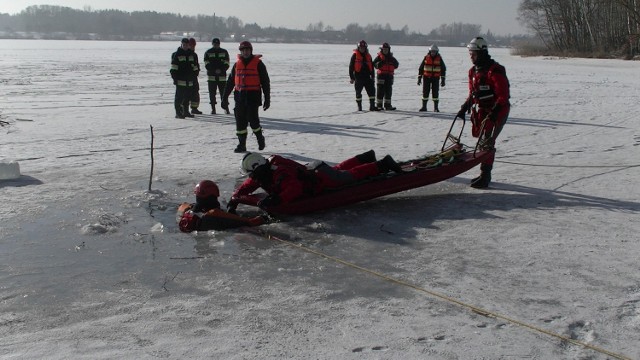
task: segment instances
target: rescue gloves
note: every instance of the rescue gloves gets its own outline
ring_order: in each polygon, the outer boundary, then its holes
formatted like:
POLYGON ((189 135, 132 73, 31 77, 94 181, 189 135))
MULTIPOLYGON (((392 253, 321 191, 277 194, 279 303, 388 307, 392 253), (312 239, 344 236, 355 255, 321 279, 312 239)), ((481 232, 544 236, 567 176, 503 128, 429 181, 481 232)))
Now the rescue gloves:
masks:
POLYGON ((445 77, 441 77, 441 79, 440 86, 445 87, 445 77))
POLYGON ((417 85, 421 85, 422 83, 422 75, 420 75, 418 76, 417 85))
POLYGON ((261 200, 257 203, 258 207, 264 210, 266 210, 266 208, 275 206, 280 205, 281 201, 280 197, 276 194, 272 194, 261 200))
POLYGON ((229 105, 228 98, 224 98, 221 102, 221 108, 225 110, 226 111, 228 111, 229 105))

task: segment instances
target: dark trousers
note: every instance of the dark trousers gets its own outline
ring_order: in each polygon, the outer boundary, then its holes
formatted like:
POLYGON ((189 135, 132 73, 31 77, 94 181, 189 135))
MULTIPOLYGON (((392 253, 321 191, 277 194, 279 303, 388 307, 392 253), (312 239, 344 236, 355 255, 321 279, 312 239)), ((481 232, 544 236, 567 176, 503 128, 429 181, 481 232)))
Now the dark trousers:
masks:
POLYGON ((174 101, 174 105, 177 115, 183 115, 185 111, 188 112, 189 103, 191 96, 192 91, 192 87, 186 86, 176 86, 176 89, 174 101))
POLYGON ((259 115, 259 106, 253 105, 246 106, 241 107, 237 106, 234 109, 234 114, 236 122, 236 133, 239 135, 243 134, 247 134, 247 127, 250 126, 254 133, 261 130, 259 115))
POLYGON ((190 96, 191 108, 195 109, 199 107, 200 100, 199 87, 199 83, 197 77, 194 82, 194 86, 192 88, 190 96))
POLYGON ((211 81, 208 82, 209 97, 210 103, 211 105, 215 105, 217 103, 216 100, 216 94, 219 89, 221 100, 226 86, 226 81, 219 81, 217 82, 211 81))
POLYGON ((356 95, 356 101, 362 101, 362 91, 364 87, 368 96, 370 100, 375 99, 375 87, 373 79, 368 78, 364 79, 356 79, 354 84, 356 95))
POLYGON ((430 92, 432 92, 432 100, 437 101, 439 100, 439 96, 440 78, 438 77, 423 77, 423 96, 422 100, 428 100, 430 92))
POLYGON ((384 75, 379 75, 377 81, 377 102, 381 104, 383 103, 383 99, 387 99, 386 103, 390 104, 392 96, 392 89, 394 80, 394 76, 384 75))

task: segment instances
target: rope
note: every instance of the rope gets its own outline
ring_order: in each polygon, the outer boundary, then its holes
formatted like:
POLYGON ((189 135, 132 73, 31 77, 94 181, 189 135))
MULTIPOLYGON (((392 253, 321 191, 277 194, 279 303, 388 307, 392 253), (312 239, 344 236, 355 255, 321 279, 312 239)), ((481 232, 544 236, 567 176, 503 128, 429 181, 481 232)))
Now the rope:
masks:
POLYGON ((565 336, 509 317, 498 313, 487 310, 421 287, 363 267, 341 259, 287 240, 269 234, 262 230, 247 229, 246 230, 257 235, 264 237, 270 240, 274 240, 286 245, 318 256, 377 277, 396 284, 411 288, 415 290, 468 309, 483 316, 504 320, 512 324, 543 334, 559 339, 563 341, 595 351, 612 357, 616 359, 627 360, 632 360, 629 357, 565 336))
POLYGON ((640 164, 624 165, 561 165, 539 164, 526 163, 518 162, 514 162, 502 160, 495 160, 495 162, 510 164, 526 166, 539 167, 546 167, 569 168, 629 168, 640 167, 640 164))

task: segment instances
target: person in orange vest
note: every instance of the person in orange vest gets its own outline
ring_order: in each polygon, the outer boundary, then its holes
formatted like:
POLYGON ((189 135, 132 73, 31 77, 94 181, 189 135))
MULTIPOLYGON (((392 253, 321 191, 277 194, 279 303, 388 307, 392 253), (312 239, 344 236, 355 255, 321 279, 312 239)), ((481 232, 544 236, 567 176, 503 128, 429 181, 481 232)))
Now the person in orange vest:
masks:
POLYGON ((439 53, 439 49, 437 45, 432 45, 429 49, 429 53, 424 58, 419 67, 419 71, 417 83, 419 85, 423 85, 422 107, 418 111, 427 111, 427 104, 430 91, 431 91, 434 104, 434 112, 439 112, 439 86, 445 87, 446 64, 439 53))
POLYGON ((369 97, 370 106, 369 111, 378 111, 375 105, 375 85, 374 83, 375 75, 372 58, 368 50, 368 45, 365 40, 361 40, 353 51, 349 66, 349 71, 350 83, 355 85, 356 99, 358 111, 362 111, 362 90, 365 89, 367 94, 369 97))
POLYGON ((195 51, 196 46, 196 42, 195 38, 189 38, 189 48, 193 54, 194 60, 193 69, 195 77, 194 78, 194 85, 192 89, 190 101, 191 114, 203 114, 198 109, 200 101, 199 84, 198 78, 200 70, 199 60, 196 52, 195 51))
POLYGON ((380 110, 396 110, 391 103, 393 82, 394 82, 394 71, 398 68, 399 64, 398 60, 395 58, 390 50, 390 45, 385 42, 380 49, 381 50, 373 61, 373 65, 377 70, 377 108, 380 110), (383 100, 384 102, 384 108, 383 105, 383 100))
POLYGON ((249 125, 257 140, 259 150, 263 150, 266 146, 262 128, 260 124, 259 111, 260 105, 265 112, 270 106, 270 81, 266 66, 261 60, 262 55, 258 54, 254 55, 252 45, 249 41, 242 41, 239 46, 240 52, 228 78, 221 106, 227 112, 229 105, 228 98, 233 90, 235 103, 234 112, 236 123, 236 132, 239 142, 234 152, 239 153, 246 152, 246 142, 248 134, 247 129, 249 125), (261 98, 264 93, 264 104, 261 98))
POLYGON ((473 66, 469 69, 468 76, 469 95, 457 114, 458 118, 464 119, 467 112, 471 112, 472 137, 481 138, 480 142, 483 148, 492 150, 492 155, 481 164, 481 175, 471 180, 471 187, 478 188, 487 188, 491 180, 491 173, 495 156, 495 141, 507 120, 510 110, 510 87, 505 68, 489 56, 487 43, 483 37, 475 37, 467 46, 473 66))
POLYGON ((197 200, 194 204, 182 203, 178 208, 176 216, 179 228, 182 232, 186 232, 216 230, 222 230, 247 226, 258 226, 265 223, 266 219, 261 216, 255 216, 250 218, 227 212, 221 209, 218 199, 220 194, 219 189, 216 183, 210 180, 203 180, 198 183, 193 190, 197 200))

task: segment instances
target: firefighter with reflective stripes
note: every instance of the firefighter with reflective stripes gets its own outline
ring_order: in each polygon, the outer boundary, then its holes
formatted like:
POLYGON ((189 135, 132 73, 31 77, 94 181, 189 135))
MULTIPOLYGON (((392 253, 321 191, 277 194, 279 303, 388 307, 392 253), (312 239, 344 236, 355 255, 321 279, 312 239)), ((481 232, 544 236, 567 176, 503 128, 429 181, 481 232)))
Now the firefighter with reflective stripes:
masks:
POLYGON ((418 111, 427 111, 427 104, 430 91, 431 91, 434 104, 434 112, 439 112, 439 86, 445 87, 446 65, 440 54, 437 45, 432 45, 429 49, 429 53, 424 58, 420 65, 417 85, 423 85, 422 107, 418 111))
POLYGON ((378 111, 375 105, 375 85, 374 83, 375 75, 372 58, 368 50, 368 44, 362 39, 358 44, 356 49, 353 50, 353 54, 350 60, 349 69, 350 83, 354 84, 356 95, 356 100, 359 111, 362 111, 362 90, 365 89, 369 99, 370 106, 369 111, 378 111))
MULTIPOLYGON (((220 47, 220 39, 215 37, 212 41, 212 47, 204 53, 204 62, 207 73, 207 79, 210 103, 212 108, 212 114, 216 114, 216 94, 218 90, 222 101, 226 85, 227 71, 230 66, 230 59, 228 51, 220 47)), ((229 114, 228 109, 225 113, 229 114)))
POLYGON ((240 52, 228 78, 221 104, 222 109, 228 110, 228 98, 233 90, 235 103, 234 112, 236 123, 236 132, 239 142, 234 152, 246 152, 246 142, 248 134, 247 126, 250 126, 257 140, 259 150, 263 150, 266 146, 259 117, 259 106, 265 111, 270 107, 270 81, 266 67, 261 60, 262 55, 254 55, 252 45, 249 41, 242 41, 239 46, 240 52), (261 98, 264 93, 264 104, 261 98))
POLYGON ((398 68, 399 64, 398 60, 395 58, 390 50, 390 45, 385 42, 380 49, 381 50, 373 61, 373 65, 377 70, 377 93, 376 97, 377 101, 377 108, 380 110, 396 110, 391 103, 393 82, 394 82, 394 71, 398 68))
POLYGON ((181 46, 171 55, 171 65, 170 72, 173 82, 176 87, 176 91, 174 101, 174 105, 176 113, 175 117, 183 119, 186 117, 194 117, 189 110, 189 104, 194 85, 195 73, 195 62, 194 53, 190 50, 188 37, 181 40, 181 46))

